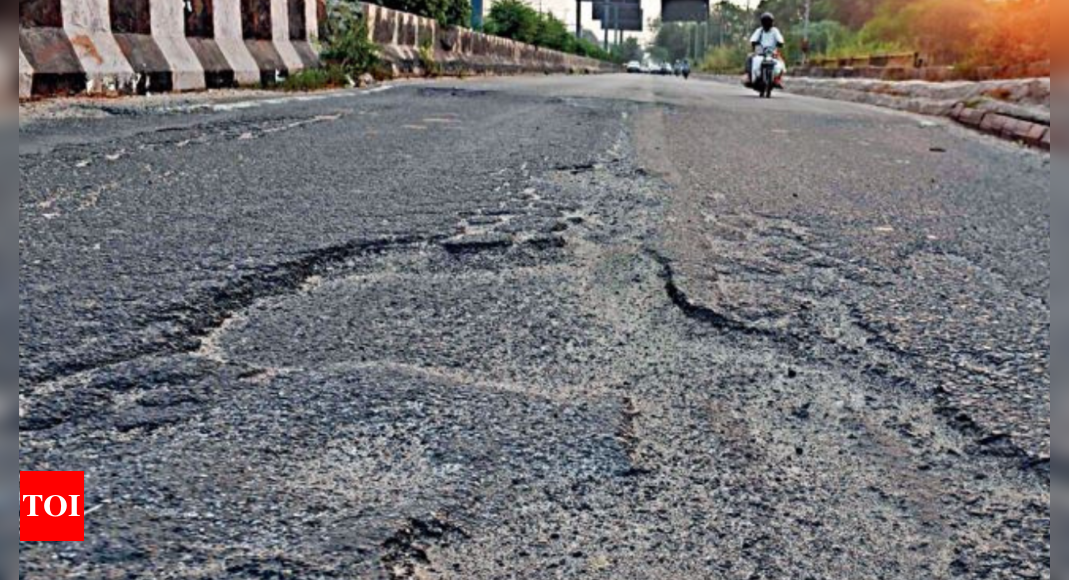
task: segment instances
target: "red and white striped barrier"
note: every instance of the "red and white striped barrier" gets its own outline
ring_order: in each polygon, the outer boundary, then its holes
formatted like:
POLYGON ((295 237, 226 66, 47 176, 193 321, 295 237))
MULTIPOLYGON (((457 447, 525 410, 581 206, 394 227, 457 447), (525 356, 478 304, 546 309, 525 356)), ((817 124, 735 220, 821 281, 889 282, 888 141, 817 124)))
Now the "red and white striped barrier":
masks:
POLYGON ((254 85, 272 82, 292 72, 319 65, 314 45, 318 29, 318 0, 24 0, 20 2, 20 99, 46 95, 167 92, 254 85))

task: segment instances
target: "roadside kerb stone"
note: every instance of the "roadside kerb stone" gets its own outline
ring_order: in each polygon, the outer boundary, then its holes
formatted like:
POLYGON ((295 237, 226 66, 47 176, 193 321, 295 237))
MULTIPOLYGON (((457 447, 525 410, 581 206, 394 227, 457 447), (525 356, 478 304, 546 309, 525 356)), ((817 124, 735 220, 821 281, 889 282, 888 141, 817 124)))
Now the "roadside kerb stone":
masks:
POLYGON ((1003 130, 1011 119, 1001 115, 992 113, 985 116, 979 128, 984 132, 996 135, 1001 135, 1003 130))
POLYGON ((965 125, 978 128, 982 124, 987 113, 983 110, 964 107, 964 104, 959 114, 953 118, 959 122, 965 125))
POLYGON ((789 79, 788 90, 794 93, 828 99, 867 104, 930 116, 949 118, 963 125, 997 137, 1024 143, 1030 146, 1049 149, 1043 145, 1043 134, 1050 126, 1049 79, 1024 79, 1003 81, 938 83, 919 81, 892 82, 867 79, 834 79, 801 77, 789 79))

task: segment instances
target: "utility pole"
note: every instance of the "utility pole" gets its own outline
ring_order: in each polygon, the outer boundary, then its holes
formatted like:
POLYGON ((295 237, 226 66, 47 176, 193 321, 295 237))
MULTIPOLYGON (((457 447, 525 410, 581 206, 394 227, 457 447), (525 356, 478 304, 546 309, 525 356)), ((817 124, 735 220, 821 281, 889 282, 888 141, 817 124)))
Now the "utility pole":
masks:
POLYGON ((481 30, 483 25, 483 0, 472 0, 472 8, 471 27, 475 30, 481 30))
POLYGON ((606 1, 603 5, 602 21, 604 30, 604 50, 607 54, 609 50, 609 42, 611 30, 610 21, 611 7, 609 3, 606 1))
POLYGON ((805 9, 805 14, 804 33, 802 49, 803 55, 803 63, 808 64, 809 59, 810 43, 811 6, 813 0, 806 0, 805 9))
POLYGON ((620 5, 614 2, 613 7, 613 28, 616 29, 616 38, 615 38, 617 46, 620 46, 620 5))
MULTIPOLYGON (((581 40, 582 36, 582 0, 576 0, 576 38, 581 40)), ((480 2, 482 0, 475 0, 480 2)))

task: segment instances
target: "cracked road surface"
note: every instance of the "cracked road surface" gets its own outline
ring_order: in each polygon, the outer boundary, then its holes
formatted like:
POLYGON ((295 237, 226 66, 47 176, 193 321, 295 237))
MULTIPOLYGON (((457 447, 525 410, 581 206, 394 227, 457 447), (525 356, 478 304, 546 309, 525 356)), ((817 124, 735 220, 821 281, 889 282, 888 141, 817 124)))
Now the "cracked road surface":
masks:
POLYGON ((20 579, 694 579, 783 580, 1050 579, 1049 157, 912 116, 787 95, 765 102, 734 86, 610 75, 402 84, 386 92, 166 108, 119 104, 19 127, 19 470, 85 470, 89 514, 85 544, 19 544, 20 579))

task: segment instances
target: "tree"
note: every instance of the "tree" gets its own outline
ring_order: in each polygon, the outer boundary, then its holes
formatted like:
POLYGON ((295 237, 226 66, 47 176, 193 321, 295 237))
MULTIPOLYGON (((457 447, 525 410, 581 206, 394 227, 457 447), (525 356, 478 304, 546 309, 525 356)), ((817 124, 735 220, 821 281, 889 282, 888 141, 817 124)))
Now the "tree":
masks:
POLYGON ((687 58, 688 38, 686 25, 679 23, 664 23, 659 20, 654 20, 653 27, 656 32, 652 47, 662 50, 651 51, 651 55, 655 54, 660 57, 656 59, 663 62, 667 62, 687 58))
POLYGON ((546 14, 538 18, 538 24, 536 36, 534 44, 545 47, 564 52, 574 52, 575 38, 564 23, 551 14, 546 14))
POLYGON ((883 0, 832 0, 832 15, 836 20, 852 30, 860 30, 869 21, 874 18, 883 0))
POLYGON ((387 8, 407 12, 434 19, 445 26, 466 26, 470 25, 472 9, 470 0, 381 0, 381 5, 387 8))
POLYGON ((714 46, 734 46, 740 44, 746 44, 749 37, 755 29, 752 13, 732 2, 722 1, 713 7, 710 19, 710 43, 714 46))
POLYGON ((645 55, 645 52, 636 38, 628 38, 621 44, 614 46, 612 50, 613 60, 622 63, 633 61, 642 61, 645 55))
POLYGON ((605 60, 611 60, 610 55, 588 40, 575 38, 564 23, 551 14, 540 14, 522 0, 501 0, 493 5, 485 23, 485 31, 490 34, 559 51, 605 60))
POLYGON ((493 5, 486 20, 485 29, 488 34, 499 36, 527 43, 534 43, 539 34, 540 24, 540 15, 531 7, 521 0, 501 0, 493 5))
POLYGON ((810 30, 810 54, 832 54, 839 49, 853 44, 855 40, 855 33, 842 23, 834 20, 824 20, 812 23, 810 30))

